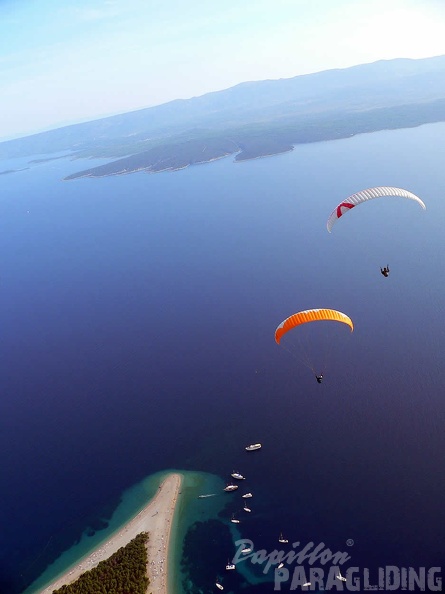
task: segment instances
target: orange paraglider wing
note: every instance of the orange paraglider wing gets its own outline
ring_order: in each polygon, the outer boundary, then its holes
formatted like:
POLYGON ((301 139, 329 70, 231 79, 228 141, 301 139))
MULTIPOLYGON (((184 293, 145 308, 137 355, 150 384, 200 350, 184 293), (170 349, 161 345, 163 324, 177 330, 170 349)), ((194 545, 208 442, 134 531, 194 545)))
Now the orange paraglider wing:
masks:
POLYGON ((312 309, 310 310, 306 310, 293 314, 282 322, 277 328, 275 332, 275 340, 279 345, 282 336, 295 327, 309 322, 329 320, 327 321, 337 321, 348 325, 353 332, 353 322, 346 314, 332 309, 312 309))

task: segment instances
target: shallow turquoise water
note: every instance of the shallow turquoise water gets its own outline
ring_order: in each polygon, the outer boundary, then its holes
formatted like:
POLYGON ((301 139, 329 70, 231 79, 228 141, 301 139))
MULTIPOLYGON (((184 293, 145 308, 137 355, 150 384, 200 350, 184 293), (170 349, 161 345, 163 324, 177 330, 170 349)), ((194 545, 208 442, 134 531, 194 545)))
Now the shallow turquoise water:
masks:
POLYGON ((184 478, 175 513, 175 521, 172 528, 170 548, 169 565, 171 571, 169 575, 169 587, 172 592, 179 592, 181 581, 180 566, 183 540, 187 531, 194 522, 216 518, 226 503, 221 495, 224 484, 220 478, 206 473, 170 470, 157 473, 145 479, 124 492, 119 505, 108 522, 108 526, 92 535, 83 533, 79 542, 61 555, 30 587, 25 590, 25 594, 33 594, 45 587, 107 540, 118 531, 140 511, 154 497, 163 478, 171 472, 180 472, 184 478), (204 492, 216 492, 217 496, 204 500, 198 499, 198 495, 204 492))

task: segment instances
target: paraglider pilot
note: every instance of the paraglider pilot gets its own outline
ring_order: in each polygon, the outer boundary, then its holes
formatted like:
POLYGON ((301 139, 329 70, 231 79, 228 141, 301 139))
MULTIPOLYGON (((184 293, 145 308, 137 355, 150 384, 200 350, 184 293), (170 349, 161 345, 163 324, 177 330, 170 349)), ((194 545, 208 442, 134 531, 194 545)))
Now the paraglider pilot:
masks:
POLYGON ((380 270, 383 276, 388 277, 390 269, 389 270, 389 266, 387 266, 382 269, 381 267, 380 270))
POLYGON ((318 383, 321 384, 323 379, 323 374, 320 374, 315 376, 318 383))

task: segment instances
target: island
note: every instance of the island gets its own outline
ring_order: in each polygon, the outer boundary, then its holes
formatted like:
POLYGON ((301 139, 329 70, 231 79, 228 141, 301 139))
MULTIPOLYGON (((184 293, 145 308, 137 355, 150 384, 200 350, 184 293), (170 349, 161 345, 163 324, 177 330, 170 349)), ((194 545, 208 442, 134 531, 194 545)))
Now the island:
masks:
POLYGON ((328 111, 303 118, 298 115, 284 116, 248 126, 218 131, 208 131, 192 138, 188 138, 183 135, 179 138, 169 138, 149 149, 111 162, 72 174, 63 179, 70 180, 87 177, 94 178, 140 172, 153 173, 179 170, 189 166, 206 163, 235 154, 235 163, 275 155, 294 150, 296 145, 349 138, 355 135, 391 129, 408 128, 441 121, 445 121, 445 99, 426 103, 374 109, 352 112, 346 110, 328 111))
POLYGON ((73 583, 85 572, 95 567, 132 541, 140 534, 148 533, 147 545, 147 575, 149 582, 149 591, 158 594, 168 594, 168 563, 170 535, 175 513, 176 506, 183 478, 181 474, 173 473, 167 476, 159 487, 157 494, 140 512, 109 539, 81 560, 53 582, 42 589, 38 590, 38 594, 50 594, 64 586, 73 583))
POLYGON ((29 169, 29 167, 24 167, 26 168, 16 169, 11 169, 0 171, 0 175, 4 175, 8 174, 15 173, 29 169))
POLYGON ((0 159, 33 158, 30 164, 41 163, 52 158, 89 159, 104 159, 86 168, 84 164, 64 179, 93 178, 142 172, 151 173, 179 170, 192 165, 207 163, 233 155, 236 162, 285 153, 302 144, 350 138, 355 135, 390 129, 406 128, 445 121, 445 55, 434 58, 383 60, 374 63, 298 76, 286 79, 245 82, 227 89, 96 120, 76 124, 0 143, 0 159))

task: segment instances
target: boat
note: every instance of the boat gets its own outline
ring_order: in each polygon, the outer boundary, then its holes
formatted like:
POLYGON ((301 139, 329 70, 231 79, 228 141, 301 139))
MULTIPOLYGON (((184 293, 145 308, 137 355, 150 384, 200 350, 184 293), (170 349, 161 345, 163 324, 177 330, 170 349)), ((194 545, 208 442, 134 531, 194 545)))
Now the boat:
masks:
POLYGON ((253 494, 249 492, 250 493, 247 493, 243 495, 242 494, 242 498, 249 498, 253 497, 253 494))
POLYGON ((238 485, 231 484, 227 484, 225 488, 224 487, 224 491, 229 492, 233 491, 237 489, 238 489, 238 485))
POLYGON ((309 587, 311 586, 311 582, 306 582, 301 586, 304 587, 309 587))
POLYGON ((336 578, 341 581, 345 582, 348 580, 340 574, 342 573, 340 571, 338 575, 336 575, 336 578))
POLYGON ((229 559, 226 566, 226 570, 235 570, 236 568, 235 564, 229 562, 229 559))
POLYGON ((237 471, 233 471, 231 474, 231 477, 238 480, 245 480, 245 477, 237 471))
POLYGON ((225 588, 218 582, 215 583, 215 584, 218 589, 222 590, 225 588))
POLYGON ((245 502, 243 509, 246 512, 251 512, 252 510, 248 507, 246 503, 245 502))
POLYGON ((243 554, 251 553, 252 549, 251 547, 246 547, 241 550, 242 555, 243 554))
POLYGON ((289 542, 287 538, 286 540, 281 532, 280 535, 280 536, 278 540, 281 543, 287 543, 289 542))
POLYGON ((234 514, 232 514, 231 522, 234 523, 239 524, 240 522, 240 520, 236 519, 234 514))
POLYGON ((198 498, 206 498, 216 496, 216 494, 201 494, 203 495, 199 495, 198 498))
POLYGON ((256 444, 252 444, 246 447, 245 448, 246 451, 254 451, 260 449, 262 446, 261 442, 256 444))
POLYGON ((280 568, 284 567, 284 563, 282 561, 277 567, 277 569, 282 569, 280 568))

